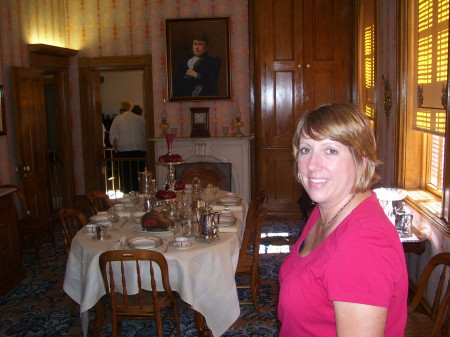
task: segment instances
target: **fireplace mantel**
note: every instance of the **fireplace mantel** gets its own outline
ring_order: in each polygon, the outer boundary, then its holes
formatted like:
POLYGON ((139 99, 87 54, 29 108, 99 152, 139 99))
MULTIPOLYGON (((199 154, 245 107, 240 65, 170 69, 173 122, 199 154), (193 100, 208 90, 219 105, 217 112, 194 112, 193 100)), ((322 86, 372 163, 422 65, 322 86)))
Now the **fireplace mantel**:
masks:
MULTIPOLYGON (((232 171, 232 191, 246 198, 246 200, 250 200, 251 196, 250 155, 250 142, 255 137, 220 137, 198 138, 183 138, 174 138, 172 152, 181 155, 186 163, 204 162, 219 163, 231 163, 232 171)), ((161 155, 167 153, 167 146, 165 138, 149 138, 155 145, 155 156, 156 160, 161 155)), ((167 175, 167 168, 157 163, 155 177, 160 187, 166 179, 167 175)))

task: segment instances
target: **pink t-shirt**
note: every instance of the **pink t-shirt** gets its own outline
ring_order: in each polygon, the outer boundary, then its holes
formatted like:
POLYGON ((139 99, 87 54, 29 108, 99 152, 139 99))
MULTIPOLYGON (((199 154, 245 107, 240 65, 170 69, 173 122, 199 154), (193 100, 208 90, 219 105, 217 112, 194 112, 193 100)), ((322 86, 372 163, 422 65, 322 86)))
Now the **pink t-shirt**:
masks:
POLYGON ((372 305, 388 308, 385 335, 389 337, 403 337, 407 314, 408 277, 403 249, 397 231, 384 213, 374 193, 354 209, 324 241, 306 257, 299 256, 299 248, 320 214, 317 206, 313 211, 298 241, 293 245, 291 252, 283 263, 279 272, 280 288, 278 315, 282 324, 280 333, 281 337, 294 336, 323 337, 337 336, 333 301, 339 301, 372 305))

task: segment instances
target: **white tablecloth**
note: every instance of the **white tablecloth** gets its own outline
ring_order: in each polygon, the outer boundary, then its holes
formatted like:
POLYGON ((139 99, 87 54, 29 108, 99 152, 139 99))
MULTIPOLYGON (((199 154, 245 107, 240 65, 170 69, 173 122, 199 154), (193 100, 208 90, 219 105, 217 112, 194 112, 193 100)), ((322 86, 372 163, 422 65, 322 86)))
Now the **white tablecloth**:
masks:
MULTIPOLYGON (((178 292, 181 298, 205 317, 207 324, 214 336, 220 336, 236 321, 240 313, 239 303, 234 276, 237 264, 243 229, 242 223, 246 213, 246 205, 244 201, 241 211, 234 210, 234 216, 238 218, 237 224, 238 232, 221 232, 219 240, 214 240, 208 243, 203 240, 193 240, 193 245, 185 249, 179 249, 171 247, 164 254, 168 262, 170 283, 173 290, 178 292)), ((67 263, 63 289, 72 299, 80 305, 81 317, 87 317, 86 312, 95 305, 100 298, 105 295, 105 291, 98 263, 99 257, 102 252, 110 250, 118 239, 146 234, 136 231, 136 223, 130 218, 121 229, 122 218, 115 226, 119 230, 108 232, 110 239, 102 241, 95 241, 92 234, 86 234, 81 230, 73 239, 67 263)), ((171 232, 167 234, 156 234, 164 239, 164 244, 154 250, 163 252, 168 242, 174 238, 171 232)))

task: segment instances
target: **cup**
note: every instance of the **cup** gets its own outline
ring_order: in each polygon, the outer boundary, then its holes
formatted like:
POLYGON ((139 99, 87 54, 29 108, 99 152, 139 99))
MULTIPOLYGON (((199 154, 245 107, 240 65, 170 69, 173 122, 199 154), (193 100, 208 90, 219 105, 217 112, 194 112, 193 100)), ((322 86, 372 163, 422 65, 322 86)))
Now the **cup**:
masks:
POLYGON ((184 247, 188 245, 189 239, 187 237, 181 236, 183 237, 177 237, 175 240, 175 241, 179 247, 184 247))
POLYGON ((111 207, 111 208, 107 210, 107 216, 108 220, 112 222, 113 223, 118 221, 119 220, 119 216, 118 211, 115 207, 111 207))
POLYGON ((223 136, 226 136, 224 137, 228 136, 229 131, 229 127, 223 127, 223 136))

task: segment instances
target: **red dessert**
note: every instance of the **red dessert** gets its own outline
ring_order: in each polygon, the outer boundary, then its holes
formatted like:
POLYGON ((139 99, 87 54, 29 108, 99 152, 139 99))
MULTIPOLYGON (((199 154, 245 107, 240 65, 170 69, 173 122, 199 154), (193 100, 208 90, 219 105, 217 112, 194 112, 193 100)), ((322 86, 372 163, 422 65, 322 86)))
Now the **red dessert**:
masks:
POLYGON ((176 154, 169 153, 159 156, 159 162, 164 163, 170 163, 183 162, 183 158, 180 154, 176 154))
POLYGON ((141 223, 142 229, 147 231, 158 230, 168 230, 168 227, 171 221, 169 218, 162 214, 154 210, 151 210, 151 211, 145 214, 144 215, 141 219, 141 223))
POLYGON ((173 199, 177 197, 177 196, 176 192, 169 190, 158 190, 156 193, 156 197, 159 199, 173 199))
POLYGON ((174 189, 177 190, 183 190, 185 187, 185 183, 182 181, 176 181, 174 189))

